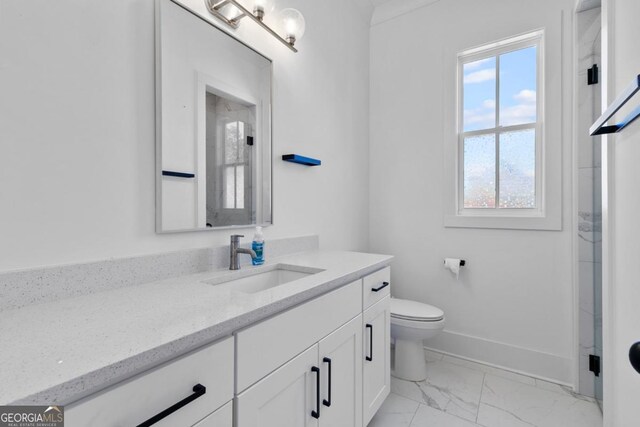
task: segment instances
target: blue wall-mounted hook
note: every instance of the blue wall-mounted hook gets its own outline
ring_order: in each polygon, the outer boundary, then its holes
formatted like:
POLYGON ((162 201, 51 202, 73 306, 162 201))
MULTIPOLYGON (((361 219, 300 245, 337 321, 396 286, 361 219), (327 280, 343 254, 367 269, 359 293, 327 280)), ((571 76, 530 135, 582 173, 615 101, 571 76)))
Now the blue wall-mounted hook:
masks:
POLYGON ((181 178, 195 178, 195 174, 191 173, 180 172, 174 171, 163 170, 162 173, 163 176, 167 176, 181 178))
POLYGON ((322 164, 320 160, 295 154, 286 154, 282 156, 282 160, 286 161, 300 164, 308 166, 318 166, 322 164))

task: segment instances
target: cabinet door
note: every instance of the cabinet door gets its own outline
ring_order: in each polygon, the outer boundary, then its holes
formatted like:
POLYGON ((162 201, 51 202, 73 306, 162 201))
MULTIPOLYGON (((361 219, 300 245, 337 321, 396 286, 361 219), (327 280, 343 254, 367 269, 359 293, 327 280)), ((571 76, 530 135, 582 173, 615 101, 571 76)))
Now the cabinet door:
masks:
POLYGON ((321 394, 323 405, 320 420, 320 427, 362 427, 362 315, 360 315, 319 342, 319 348, 320 362, 322 367, 321 394))
POLYGON ((387 296, 365 311, 363 315, 363 399, 364 425, 368 424, 390 392, 390 297, 387 296))
POLYGON ((318 411, 319 395, 317 388, 322 375, 322 370, 312 372, 312 368, 319 368, 318 361, 318 344, 311 347, 252 386, 238 396, 236 402, 236 427, 318 427, 318 419, 312 416, 312 411, 318 411))

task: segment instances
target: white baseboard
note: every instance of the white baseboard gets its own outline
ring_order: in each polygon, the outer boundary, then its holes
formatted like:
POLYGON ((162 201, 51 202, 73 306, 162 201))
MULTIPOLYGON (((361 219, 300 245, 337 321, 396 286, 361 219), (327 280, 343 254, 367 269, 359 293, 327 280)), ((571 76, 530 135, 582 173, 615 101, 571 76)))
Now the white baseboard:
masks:
POLYGON ((573 374, 574 368, 572 359, 503 343, 444 330, 437 336, 426 341, 425 349, 451 355, 544 380, 574 387, 573 380, 573 374))

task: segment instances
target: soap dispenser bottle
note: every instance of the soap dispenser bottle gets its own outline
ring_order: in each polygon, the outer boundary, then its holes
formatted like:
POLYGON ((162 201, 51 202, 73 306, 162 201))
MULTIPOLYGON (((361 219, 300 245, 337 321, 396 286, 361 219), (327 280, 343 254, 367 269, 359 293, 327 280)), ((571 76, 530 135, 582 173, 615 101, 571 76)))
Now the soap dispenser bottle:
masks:
POLYGON ((258 226, 256 229, 252 244, 252 250, 256 253, 256 257, 252 259, 253 265, 262 265, 264 262, 264 257, 263 253, 264 245, 264 238, 262 230, 262 227, 258 226))

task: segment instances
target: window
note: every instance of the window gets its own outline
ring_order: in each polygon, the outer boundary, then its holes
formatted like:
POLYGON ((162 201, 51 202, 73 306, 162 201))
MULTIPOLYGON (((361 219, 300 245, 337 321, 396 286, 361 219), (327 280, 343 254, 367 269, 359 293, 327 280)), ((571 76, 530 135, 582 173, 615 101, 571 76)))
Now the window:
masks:
POLYGON ((240 121, 227 122, 224 128, 224 139, 225 143, 224 148, 224 209, 244 209, 245 193, 245 166, 247 166, 249 155, 249 151, 246 147, 245 136, 245 123, 240 121))
POLYGON ((542 160, 543 147, 542 110, 542 69, 541 65, 542 33, 537 32, 468 51, 458 56, 459 95, 458 104, 458 166, 457 215, 480 216, 539 216, 543 213, 542 160))

